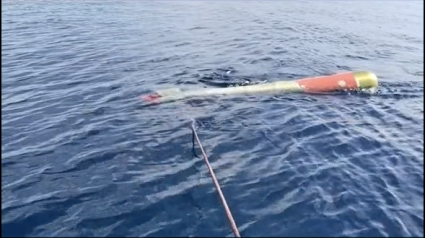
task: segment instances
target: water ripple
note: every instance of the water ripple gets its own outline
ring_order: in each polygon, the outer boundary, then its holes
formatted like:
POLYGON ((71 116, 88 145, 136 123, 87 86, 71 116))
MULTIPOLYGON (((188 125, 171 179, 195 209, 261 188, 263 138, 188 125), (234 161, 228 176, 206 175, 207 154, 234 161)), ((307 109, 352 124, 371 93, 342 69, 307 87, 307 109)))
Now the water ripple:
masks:
POLYGON ((231 236, 227 220, 202 159, 194 156, 189 122, 195 118, 200 136, 243 236, 328 236, 332 237, 363 236, 423 236, 423 22, 423 15, 418 1, 388 2, 321 2, 161 1, 6 1, 2 4, 2 236, 231 236), (176 86, 225 87, 263 83, 345 71, 366 69, 374 71, 382 81, 378 91, 304 95, 256 95, 188 100, 144 108, 137 97, 156 89, 176 86))

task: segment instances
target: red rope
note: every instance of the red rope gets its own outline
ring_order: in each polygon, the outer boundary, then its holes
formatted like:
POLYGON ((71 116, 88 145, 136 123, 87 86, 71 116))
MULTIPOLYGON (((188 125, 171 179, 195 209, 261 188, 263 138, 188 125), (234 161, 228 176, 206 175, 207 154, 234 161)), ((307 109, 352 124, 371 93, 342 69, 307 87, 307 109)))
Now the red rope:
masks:
POLYGON ((222 204, 224 208, 231 227, 235 237, 241 237, 239 233, 238 229, 226 201, 219 184, 212 168, 210 164, 207 156, 204 150, 197 133, 193 123, 192 122, 191 127, 191 128, 195 136, 197 142, 199 146, 211 176, 222 203, 222 204))

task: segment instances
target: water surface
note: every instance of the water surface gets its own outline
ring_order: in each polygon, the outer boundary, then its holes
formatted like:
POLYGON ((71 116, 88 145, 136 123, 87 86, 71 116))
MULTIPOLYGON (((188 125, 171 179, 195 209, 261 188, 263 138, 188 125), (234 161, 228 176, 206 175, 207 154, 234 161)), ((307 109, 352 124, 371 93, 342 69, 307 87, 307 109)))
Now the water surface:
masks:
POLYGON ((242 236, 423 236, 423 102, 423 2, 418 1, 70 1, 2 1, 2 236, 232 236, 231 231, 204 162, 193 155, 190 120, 195 119, 202 142, 209 156, 242 236), (189 100, 143 108, 138 96, 160 88, 194 86, 209 87, 268 82, 327 74, 351 70, 371 70, 378 75, 381 84, 378 93, 356 93, 316 95, 257 95, 189 100))

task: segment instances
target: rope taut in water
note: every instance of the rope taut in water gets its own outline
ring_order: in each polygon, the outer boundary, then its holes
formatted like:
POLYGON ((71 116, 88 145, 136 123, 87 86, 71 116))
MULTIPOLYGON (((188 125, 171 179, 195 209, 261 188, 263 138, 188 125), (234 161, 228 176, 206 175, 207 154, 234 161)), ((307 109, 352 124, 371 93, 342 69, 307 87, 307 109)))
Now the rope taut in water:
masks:
POLYGON ((229 208, 226 201, 214 172, 209 162, 209 160, 201 143, 195 127, 195 121, 193 120, 191 124, 191 128, 197 143, 202 153, 203 157, 211 176, 216 189, 218 193, 223 206, 227 217, 229 221, 230 225, 235 237, 241 237, 233 217, 229 208))

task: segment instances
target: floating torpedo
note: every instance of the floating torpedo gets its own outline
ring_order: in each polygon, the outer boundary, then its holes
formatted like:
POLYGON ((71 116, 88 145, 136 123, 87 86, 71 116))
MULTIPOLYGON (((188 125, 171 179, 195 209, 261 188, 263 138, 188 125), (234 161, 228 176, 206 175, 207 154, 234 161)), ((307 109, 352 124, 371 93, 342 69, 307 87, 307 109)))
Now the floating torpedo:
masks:
POLYGON ((261 84, 223 88, 195 88, 188 89, 174 88, 162 90, 158 90, 157 92, 141 97, 144 101, 152 103, 159 103, 179 100, 196 97, 203 97, 223 95, 249 94, 270 93, 276 94, 283 93, 298 93, 302 92, 307 93, 314 93, 366 89, 378 87, 378 78, 374 73, 367 71, 355 71, 325 76, 321 76, 289 81, 279 81, 261 84))

